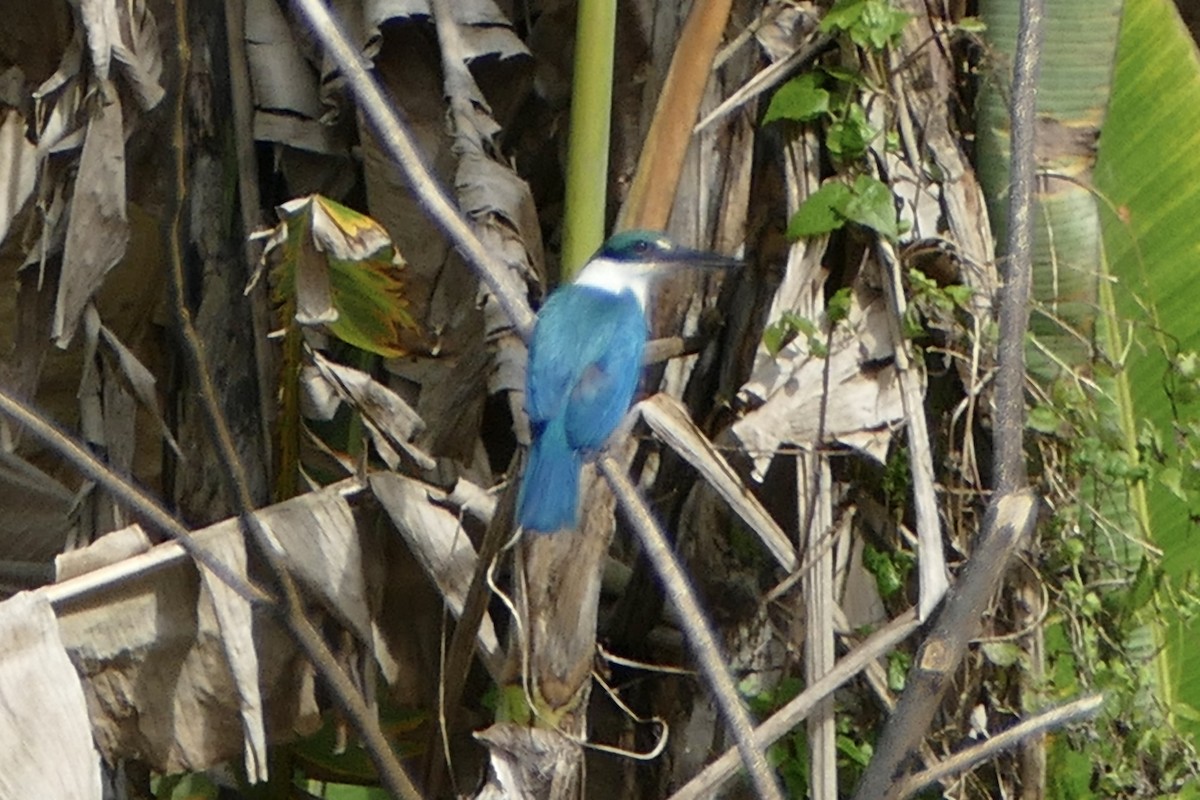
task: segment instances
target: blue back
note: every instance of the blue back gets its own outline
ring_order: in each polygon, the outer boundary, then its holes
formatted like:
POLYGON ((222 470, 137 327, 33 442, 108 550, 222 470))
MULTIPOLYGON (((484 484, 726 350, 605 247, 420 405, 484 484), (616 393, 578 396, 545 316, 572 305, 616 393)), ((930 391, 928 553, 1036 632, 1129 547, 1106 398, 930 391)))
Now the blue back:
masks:
POLYGON ((647 323, 636 297, 629 291, 616 295, 590 286, 568 285, 553 293, 541 310, 530 349, 527 383, 526 409, 536 430, 544 428, 550 421, 562 416, 568 445, 575 450, 599 450, 629 408, 641 371, 641 363, 647 336, 647 323))

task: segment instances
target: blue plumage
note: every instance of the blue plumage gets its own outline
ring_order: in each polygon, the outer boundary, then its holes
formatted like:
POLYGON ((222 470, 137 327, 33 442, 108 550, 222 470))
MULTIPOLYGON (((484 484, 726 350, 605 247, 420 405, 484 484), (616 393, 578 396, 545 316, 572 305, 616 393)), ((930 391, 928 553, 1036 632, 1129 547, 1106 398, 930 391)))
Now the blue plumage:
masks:
POLYGON ((574 283, 555 291, 541 310, 530 347, 525 401, 533 440, 518 500, 517 521, 525 530, 548 533, 577 526, 580 470, 585 459, 604 445, 628 409, 640 375, 642 358, 647 338, 646 306, 651 277, 673 267, 725 268, 736 265, 737 261, 679 246, 662 233, 634 229, 613 235, 585 266, 574 283))
POLYGON ((518 500, 517 522, 528 531, 552 532, 577 525, 580 468, 586 455, 600 449, 628 410, 640 375, 642 357, 647 337, 647 325, 640 300, 632 289, 619 292, 574 283, 555 292, 542 308, 530 348, 525 404, 533 430, 533 442, 518 500))

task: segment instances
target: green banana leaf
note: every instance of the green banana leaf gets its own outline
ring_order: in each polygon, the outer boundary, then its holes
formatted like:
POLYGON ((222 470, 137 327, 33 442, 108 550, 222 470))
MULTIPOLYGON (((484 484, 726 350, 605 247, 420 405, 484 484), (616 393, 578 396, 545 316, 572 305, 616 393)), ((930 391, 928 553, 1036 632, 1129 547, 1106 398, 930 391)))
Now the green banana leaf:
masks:
MULTIPOLYGON (((1200 231, 1192 223, 1200 218, 1200 151, 1193 143, 1200 130, 1200 60, 1170 0, 1056 0, 1046 8, 1046 43, 1038 89, 1038 163, 1040 178, 1035 238, 1034 299, 1030 329, 1029 371, 1038 389, 1029 427, 1060 440, 1061 463, 1045 467, 1063 480, 1076 482, 1042 536, 1048 571, 1058 573, 1046 636, 1048 695, 1073 694, 1085 685, 1106 690, 1109 700, 1101 726, 1122 738, 1118 743, 1103 735, 1089 746, 1089 763, 1070 764, 1069 746, 1060 738, 1051 741, 1048 778, 1051 797, 1123 796, 1152 773, 1156 791, 1173 791, 1190 771, 1164 718, 1193 737, 1200 729, 1200 645, 1186 616, 1198 606, 1187 585, 1200 545, 1191 529, 1200 503, 1200 427, 1200 359, 1200 327, 1192 319, 1190 282, 1200 231), (1101 131, 1094 166, 1091 139, 1101 131)), ((987 192, 995 228, 1002 237, 1007 204, 1008 86, 1018 3, 980 0, 994 69, 981 90, 978 135, 979 172, 987 192)))
POLYGON ((1170 0, 1126 0, 1110 109, 1099 145, 1095 186, 1110 205, 1103 217, 1103 232, 1118 319, 1127 321, 1132 338, 1124 364, 1130 390, 1130 419, 1137 429, 1143 457, 1152 470, 1146 483, 1150 541, 1163 551, 1162 568, 1168 580, 1163 595, 1183 602, 1158 609, 1166 643, 1165 682, 1161 695, 1180 727, 1195 737, 1200 727, 1200 653, 1200 628, 1180 612, 1195 605, 1186 588, 1200 558, 1200 532, 1195 525, 1200 508, 1196 420, 1200 418, 1187 353, 1200 350, 1196 279, 1200 239, 1200 63, 1195 44, 1170 0))

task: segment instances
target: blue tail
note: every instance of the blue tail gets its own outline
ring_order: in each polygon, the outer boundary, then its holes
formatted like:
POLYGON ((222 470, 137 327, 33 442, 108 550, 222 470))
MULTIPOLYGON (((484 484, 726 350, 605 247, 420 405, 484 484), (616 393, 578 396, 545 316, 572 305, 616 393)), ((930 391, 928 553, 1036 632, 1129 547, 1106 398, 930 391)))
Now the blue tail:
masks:
POLYGON ((579 495, 579 485, 582 460, 580 453, 572 449, 567 442, 564 420, 560 417, 551 420, 539 434, 535 435, 518 498, 517 521, 525 530, 543 533, 549 533, 576 526, 579 495))

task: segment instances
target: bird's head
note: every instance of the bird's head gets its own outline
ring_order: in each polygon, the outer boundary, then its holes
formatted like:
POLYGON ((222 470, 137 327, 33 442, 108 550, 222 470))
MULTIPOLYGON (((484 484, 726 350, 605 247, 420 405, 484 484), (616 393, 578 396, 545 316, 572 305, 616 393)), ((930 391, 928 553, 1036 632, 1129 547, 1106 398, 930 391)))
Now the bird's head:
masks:
POLYGON ((661 232, 642 230, 628 230, 612 235, 580 271, 575 283, 618 293, 628 290, 635 294, 644 311, 646 307, 650 282, 654 277, 683 268, 727 268, 736 266, 741 262, 714 253, 683 247, 661 232))

